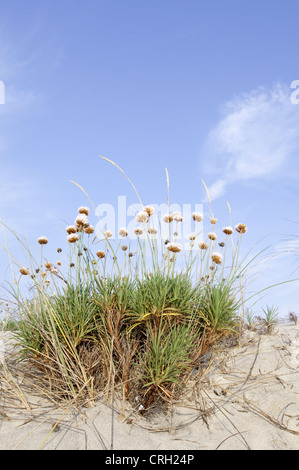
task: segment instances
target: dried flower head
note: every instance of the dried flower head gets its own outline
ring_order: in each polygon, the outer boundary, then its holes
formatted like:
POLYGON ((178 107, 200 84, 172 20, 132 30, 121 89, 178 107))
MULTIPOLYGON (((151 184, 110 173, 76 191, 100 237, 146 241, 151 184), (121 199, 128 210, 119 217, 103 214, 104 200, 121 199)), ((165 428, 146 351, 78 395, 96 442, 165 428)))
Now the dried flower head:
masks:
POLYGON ((57 250, 58 253, 61 253, 62 251, 61 247, 60 249, 59 247, 57 250))
POLYGON ((87 215, 85 213, 81 213, 76 217, 75 222, 77 228, 82 229, 88 227, 90 225, 89 222, 87 215))
POLYGON ((62 262, 58 260, 57 263, 58 266, 61 266, 62 262))
POLYGON ((81 214, 85 214, 87 217, 90 213, 90 209, 88 207, 82 206, 78 208, 78 213, 81 214))
POLYGON ((173 220, 173 216, 171 214, 167 213, 168 214, 165 214, 163 218, 164 222, 169 223, 171 223, 173 220))
POLYGON ((104 234, 105 238, 111 238, 112 236, 112 232, 108 230, 104 231, 104 234))
POLYGON ((236 225, 235 228, 238 233, 243 234, 247 232, 247 226, 245 224, 241 223, 240 223, 236 225))
POLYGON ((23 275, 28 275, 29 273, 29 269, 25 267, 21 267, 19 270, 22 276, 23 275))
POLYGON ((120 236, 124 237, 124 238, 128 236, 128 232, 126 228, 122 227, 124 228, 120 228, 118 233, 119 233, 120 236))
POLYGON ((146 211, 149 217, 153 215, 154 215, 155 211, 155 209, 151 206, 149 205, 145 207, 144 207, 143 211, 144 209, 145 213, 146 211))
POLYGON ((84 232, 88 234, 92 234, 94 231, 95 230, 93 226, 91 225, 90 225, 84 229, 84 232))
POLYGON ((202 250, 206 250, 208 247, 208 245, 204 242, 200 242, 199 244, 199 248, 202 250))
POLYGON ((148 229, 148 233, 152 235, 157 234, 158 232, 157 228, 153 227, 149 227, 148 229))
POLYGON ((71 261, 70 266, 71 268, 75 267, 75 264, 72 262, 71 261))
POLYGON ((50 271, 54 274, 58 274, 58 270, 55 268, 54 268, 50 271))
POLYGON ((134 253, 133 252, 129 252, 128 256, 131 257, 135 256, 134 255, 134 253))
POLYGON ((182 251, 182 245, 178 243, 174 242, 171 242, 167 244, 166 248, 170 251, 174 253, 177 253, 182 251))
POLYGON ((194 240, 196 239, 196 235, 197 234, 193 233, 189 236, 189 240, 193 241, 194 240))
POLYGON ((44 263, 46 264, 45 265, 46 269, 51 269, 52 267, 52 263, 48 261, 44 263))
POLYGON ((201 222, 203 219, 204 218, 202 213, 196 212, 195 211, 192 215, 193 220, 197 222, 201 222))
POLYGON ((222 254, 217 252, 213 252, 212 256, 211 256, 214 263, 219 264, 221 264, 223 259, 222 254))
POLYGON ((50 279, 49 281, 48 279, 44 281, 44 284, 47 286, 51 285, 50 284, 50 279))
POLYGON ((41 275, 43 276, 41 277, 46 277, 47 275, 48 274, 44 271, 44 273, 43 271, 41 275))
POLYGON ((71 234, 67 236, 67 241, 70 243, 75 243, 79 240, 79 236, 76 234, 71 234))
POLYGON ((134 233, 137 235, 141 235, 143 233, 143 229, 141 227, 137 227, 134 229, 134 233))
POLYGON ((48 239, 44 236, 42 236, 38 238, 37 241, 40 245, 46 245, 48 243, 48 239))
POLYGON ((96 254, 98 257, 99 258, 101 259, 105 257, 105 252, 101 251, 97 251, 96 254))
POLYGON ((173 212, 172 216, 174 218, 172 219, 178 222, 182 222, 183 220, 183 218, 180 212, 179 211, 173 212))
POLYGON ((144 223, 148 222, 149 218, 149 214, 144 210, 143 210, 139 212, 138 212, 135 218, 136 221, 140 223, 144 223))
POLYGON ((66 231, 68 234, 72 234, 77 232, 77 228, 73 225, 70 225, 66 227, 66 231))
POLYGON ((126 251, 128 247, 125 245, 124 245, 120 248, 124 251, 126 251))
POLYGON ((212 225, 216 224, 218 219, 214 217, 212 217, 211 216, 210 221, 212 225))
POLYGON ((211 233, 208 233, 208 238, 211 240, 215 240, 217 239, 217 235, 213 232, 209 232, 211 233))
POLYGON ((225 245, 225 243, 223 242, 221 242, 217 244, 221 247, 224 247, 225 245))
POLYGON ((224 227, 222 230, 224 234, 229 235, 233 234, 233 232, 234 232, 232 227, 231 226, 226 226, 228 227, 224 227))

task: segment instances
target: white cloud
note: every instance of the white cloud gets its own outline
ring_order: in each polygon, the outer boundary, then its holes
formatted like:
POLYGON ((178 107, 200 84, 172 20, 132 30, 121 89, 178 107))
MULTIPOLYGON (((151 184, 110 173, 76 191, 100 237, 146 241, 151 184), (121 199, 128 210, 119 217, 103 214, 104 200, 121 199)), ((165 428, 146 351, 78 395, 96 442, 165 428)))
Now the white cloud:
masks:
POLYGON ((225 193, 228 186, 232 183, 278 175, 291 160, 299 146, 299 106, 293 105, 290 98, 291 94, 290 88, 284 85, 279 84, 271 89, 260 88, 251 92, 242 94, 235 97, 223 107, 223 115, 216 127, 212 129, 204 145, 204 170, 206 174, 210 174, 217 178, 209 188, 211 198, 215 199, 225 193))

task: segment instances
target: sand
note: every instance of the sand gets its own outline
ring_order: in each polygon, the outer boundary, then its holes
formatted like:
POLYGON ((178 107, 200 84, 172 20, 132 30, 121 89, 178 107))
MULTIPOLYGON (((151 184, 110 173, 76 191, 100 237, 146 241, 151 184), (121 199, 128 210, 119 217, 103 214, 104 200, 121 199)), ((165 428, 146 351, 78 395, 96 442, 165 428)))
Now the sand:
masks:
MULTIPOLYGON (((127 450, 148 450, 152 451, 177 450, 299 450, 299 326, 290 323, 276 326, 272 334, 266 334, 261 330, 244 332, 239 344, 214 352, 212 362, 207 356, 203 369, 195 372, 182 400, 174 405, 166 413, 155 409, 149 417, 142 416, 135 410, 126 409, 124 417, 121 412, 121 402, 112 408, 101 396, 93 406, 81 410, 54 405, 37 396, 26 395, 22 388, 23 376, 19 375, 15 382, 11 382, 13 392, 10 397, 0 393, 0 450, 7 450, 127 450)), ((0 360, 5 367, 12 346, 10 333, 0 333, 0 360)))

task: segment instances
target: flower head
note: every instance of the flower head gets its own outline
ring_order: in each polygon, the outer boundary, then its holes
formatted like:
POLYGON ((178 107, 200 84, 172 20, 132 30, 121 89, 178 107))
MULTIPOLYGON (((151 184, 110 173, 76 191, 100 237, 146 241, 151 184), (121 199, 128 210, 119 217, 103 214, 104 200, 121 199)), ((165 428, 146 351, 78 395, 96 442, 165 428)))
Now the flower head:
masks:
POLYGON ((173 220, 173 216, 171 214, 167 213, 168 214, 165 214, 163 218, 164 222, 169 223, 171 223, 173 220))
POLYGON ((214 224, 212 225, 216 224, 218 219, 214 218, 216 217, 211 217, 210 220, 211 224, 214 224))
POLYGON ((119 232, 119 235, 123 237, 127 237, 128 233, 127 229, 125 228, 120 228, 118 234, 119 232))
POLYGON ((89 215, 90 211, 91 210, 87 207, 82 206, 78 208, 78 213, 81 214, 85 214, 87 216, 89 215))
POLYGON ((149 215, 147 211, 143 210, 139 212, 138 212, 135 218, 137 222, 141 223, 145 223, 148 222, 149 218, 149 215))
POLYGON ((77 228, 73 225, 70 225, 66 227, 66 232, 69 234, 75 233, 77 232, 77 228))
POLYGON ((111 238, 112 236, 112 232, 108 230, 104 231, 104 234, 105 238, 111 238))
POLYGON ((67 236, 67 241, 70 243, 75 243, 79 240, 79 236, 77 234, 73 233, 67 236))
POLYGON ((168 250, 174 253, 177 253, 182 251, 182 245, 178 243, 174 242, 171 242, 167 244, 166 247, 168 250))
POLYGON ((206 250, 208 247, 208 245, 204 242, 200 242, 199 244, 199 248, 202 250, 206 250))
POLYGON ((213 232, 209 232, 211 233, 208 233, 208 238, 211 240, 215 240, 217 239, 217 235, 213 232))
POLYGON ((149 227, 148 229, 148 233, 154 235, 152 234, 157 234, 158 232, 158 230, 154 227, 149 227))
POLYGON ((46 245, 48 243, 48 239, 44 236, 42 236, 37 239, 37 240, 40 245, 46 245))
POLYGON ((197 234, 193 233, 189 236, 189 240, 193 241, 194 240, 196 239, 196 235, 197 234))
POLYGON ((180 212, 179 211, 173 212, 172 216, 174 218, 172 219, 178 222, 182 222, 183 220, 183 218, 180 212))
POLYGON ((76 217, 75 222, 76 226, 80 229, 82 229, 88 227, 90 225, 88 219, 87 215, 85 213, 81 213, 76 217))
POLYGON ((21 267, 19 270, 22 276, 23 275, 28 275, 29 273, 29 269, 25 267, 21 267))
POLYGON ((247 232, 247 226, 245 224, 241 223, 240 223, 236 225, 235 228, 238 233, 243 234, 247 232))
POLYGON ((192 215, 193 220, 197 222, 201 222, 203 219, 204 218, 202 213, 196 212, 195 211, 192 215))
POLYGON ((96 252, 96 255, 99 256, 97 257, 101 259, 105 257, 105 252, 101 251, 97 251, 99 252, 96 252))
POLYGON ((151 206, 149 205, 145 207, 144 206, 144 211, 147 212, 147 213, 149 217, 153 215, 155 213, 155 209, 151 206))
POLYGON ((222 230, 224 234, 229 235, 233 234, 233 232, 234 232, 232 227, 231 226, 226 226, 228 227, 224 227, 222 230))
POLYGON ((134 233, 139 236, 140 235, 143 233, 143 229, 141 227, 137 227, 134 229, 134 233))
POLYGON ((212 256, 211 256, 214 263, 219 264, 221 264, 223 259, 222 254, 217 252, 213 252, 212 256))
POLYGON ((84 229, 84 232, 88 234, 92 234, 94 231, 95 230, 93 226, 91 225, 90 225, 84 229))

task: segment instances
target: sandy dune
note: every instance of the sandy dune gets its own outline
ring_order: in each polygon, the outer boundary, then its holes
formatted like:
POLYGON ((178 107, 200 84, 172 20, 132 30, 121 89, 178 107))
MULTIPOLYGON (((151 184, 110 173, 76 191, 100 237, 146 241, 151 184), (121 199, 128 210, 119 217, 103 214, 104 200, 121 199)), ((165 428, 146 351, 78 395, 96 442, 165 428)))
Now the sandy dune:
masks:
MULTIPOLYGON (((44 449, 89 450, 96 449, 111 450, 191 450, 240 449, 299 450, 299 325, 289 324, 277 325, 272 335, 264 334, 259 331, 246 331, 242 337, 239 345, 215 352, 212 363, 207 360, 203 368, 194 375, 182 400, 165 413, 155 411, 146 419, 133 410, 126 410, 124 419, 120 414, 121 404, 116 404, 113 411, 100 396, 95 406, 82 410, 58 408, 36 396, 27 396, 22 389, 22 375, 18 375, 17 382, 12 382, 13 394, 9 397, 0 390, 0 449, 44 449)), ((10 334, 1 332, 0 355, 4 370, 10 348, 10 334)))

